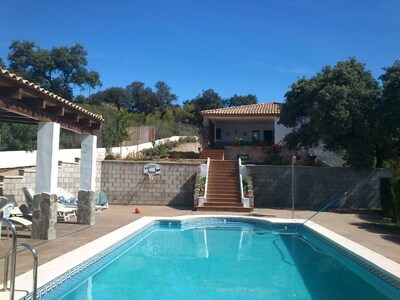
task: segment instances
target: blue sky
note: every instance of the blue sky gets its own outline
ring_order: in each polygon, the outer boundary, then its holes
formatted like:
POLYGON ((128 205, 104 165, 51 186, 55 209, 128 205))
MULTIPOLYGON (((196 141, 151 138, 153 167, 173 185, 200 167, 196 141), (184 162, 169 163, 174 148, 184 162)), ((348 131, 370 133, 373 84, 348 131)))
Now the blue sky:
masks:
POLYGON ((49 49, 54 46, 71 46, 78 42, 84 45, 88 52, 89 68, 100 72, 103 89, 114 86, 123 87, 136 80, 141 81, 152 88, 157 81, 165 81, 179 98, 178 103, 195 97, 206 89, 212 88, 222 96, 255 94, 260 102, 282 101, 291 84, 302 76, 311 77, 323 67, 354 56, 366 65, 376 78, 382 74, 382 67, 389 66, 400 59, 400 1, 394 0, 365 1, 273 0, 118 0, 113 1, 93 0, 14 0, 1 3, 0 17, 2 21, 0 27, 0 57, 6 58, 12 40, 33 40, 42 48, 49 49))

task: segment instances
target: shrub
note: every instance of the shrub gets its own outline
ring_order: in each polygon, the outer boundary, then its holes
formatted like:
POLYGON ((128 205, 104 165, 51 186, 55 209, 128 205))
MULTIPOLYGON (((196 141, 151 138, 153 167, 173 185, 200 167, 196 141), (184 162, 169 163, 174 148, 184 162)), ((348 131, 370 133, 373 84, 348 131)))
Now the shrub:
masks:
POLYGON ((247 176, 242 176, 242 177, 243 193, 246 194, 248 193, 248 180, 247 176))
POLYGON ((393 210, 394 196, 392 190, 392 184, 391 182, 392 178, 386 177, 380 179, 380 201, 382 209, 385 215, 389 216, 393 216, 393 210))
POLYGON ((398 177, 396 177, 392 179, 392 189, 394 197, 393 206, 393 212, 394 218, 393 222, 397 223, 395 224, 400 224, 400 178, 398 177))
POLYGON ((116 153, 110 152, 106 154, 104 160, 114 160, 122 158, 120 157, 122 156, 118 153, 116 153))
POLYGON ((206 177, 201 177, 200 180, 199 193, 200 195, 204 195, 205 191, 205 189, 206 177))
POLYGON ((393 222, 400 225, 400 178, 381 178, 380 185, 380 199, 382 208, 385 214, 391 217, 393 222))
POLYGON ((245 140, 242 138, 235 138, 234 142, 233 140, 233 145, 238 146, 242 146, 246 144, 245 140))
POLYGON ((283 157, 282 159, 281 152, 283 147, 279 144, 274 144, 272 145, 267 147, 267 155, 264 161, 265 161, 266 164, 273 165, 280 165, 284 164, 283 157))

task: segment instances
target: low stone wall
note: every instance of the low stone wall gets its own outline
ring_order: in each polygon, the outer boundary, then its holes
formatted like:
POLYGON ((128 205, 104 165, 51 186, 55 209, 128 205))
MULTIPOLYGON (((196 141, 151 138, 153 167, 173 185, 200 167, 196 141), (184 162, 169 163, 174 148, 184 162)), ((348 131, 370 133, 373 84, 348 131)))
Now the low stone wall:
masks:
MULTIPOLYGON (((335 207, 348 208, 380 208, 379 192, 380 180, 381 177, 390 177, 393 175, 391 170, 385 169, 379 169, 368 172, 358 172, 345 168, 312 167, 300 166, 295 166, 295 196, 295 208, 321 208, 332 200, 337 196, 347 191, 348 193, 346 198, 337 203, 335 207)), ((247 167, 253 179, 253 184, 255 200, 254 207, 291 207, 291 190, 292 166, 274 166, 248 165, 247 167)))
MULTIPOLYGON (((149 162, 114 161, 98 161, 97 165, 96 184, 96 191, 106 191, 110 204, 155 205, 164 205, 194 207, 194 200, 196 173, 200 174, 200 162, 158 162, 161 167, 161 174, 151 180, 143 172, 144 165, 149 162)), ((370 172, 356 172, 352 170, 343 168, 295 166, 295 208, 321 208, 335 197, 347 191, 349 195, 338 204, 342 208, 380 208, 379 193, 380 177, 392 177, 392 171, 385 169, 374 170, 370 172)), ((253 181, 254 201, 254 207, 291 207, 291 166, 246 165, 253 181)), ((34 170, 21 170, 20 176, 5 176, 1 178, 5 195, 13 195, 19 206, 26 201, 21 190, 23 186, 35 188, 35 174, 34 170)), ((60 163, 59 172, 58 186, 78 196, 80 167, 78 163, 60 163)))
MULTIPOLYGON (((36 176, 36 172, 34 168, 29 169, 23 169, 19 170, 19 175, 7 176, 0 176, 0 182, 2 183, 3 193, 6 196, 13 196, 18 205, 25 203, 25 197, 21 188, 25 187, 35 189, 36 176)), ((73 194, 77 197, 78 195, 80 184, 80 166, 79 162, 59 162, 58 177, 58 186, 73 194)), ((96 161, 96 192, 101 191, 101 161, 96 161)))
POLYGON ((102 161, 102 190, 107 193, 109 203, 113 204, 154 205, 161 205, 194 207, 194 193, 196 173, 200 172, 200 163, 196 162, 157 162, 161 167, 161 173, 151 178, 144 173, 144 167, 148 162, 116 161, 102 161))

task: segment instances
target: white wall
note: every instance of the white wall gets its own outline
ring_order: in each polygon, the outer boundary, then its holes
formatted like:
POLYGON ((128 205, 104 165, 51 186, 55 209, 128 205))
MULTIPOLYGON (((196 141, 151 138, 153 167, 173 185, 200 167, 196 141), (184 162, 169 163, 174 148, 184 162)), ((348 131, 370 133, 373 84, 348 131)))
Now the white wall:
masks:
POLYGON ((275 144, 277 144, 281 142, 286 135, 292 131, 292 128, 289 128, 284 126, 280 124, 278 124, 279 120, 279 118, 275 118, 275 144))
MULTIPOLYGON (((5 168, 14 168, 28 166, 36 166, 36 150, 31 152, 21 151, 0 151, 0 169, 5 168)), ((122 158, 129 153, 135 153, 144 149, 152 148, 152 142, 131 146, 120 147, 116 147, 112 148, 112 153, 121 153, 122 158)), ((69 162, 74 162, 76 157, 80 159, 81 153, 81 149, 60 149, 58 155, 58 161, 69 162)), ((105 156, 106 152, 106 148, 98 148, 96 160, 103 160, 105 156)), ((173 136, 173 137, 157 140, 156 143, 163 143, 167 141, 177 141, 179 138, 179 136, 173 136)))

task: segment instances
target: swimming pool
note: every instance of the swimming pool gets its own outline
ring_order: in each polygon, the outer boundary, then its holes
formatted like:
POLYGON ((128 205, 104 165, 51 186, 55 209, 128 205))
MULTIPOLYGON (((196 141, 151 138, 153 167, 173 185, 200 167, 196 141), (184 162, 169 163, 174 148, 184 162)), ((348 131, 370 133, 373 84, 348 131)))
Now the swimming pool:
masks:
MULTIPOLYGON (((287 220, 268 221, 257 218, 231 217, 222 217, 188 217, 176 219, 165 219, 143 218, 103 238, 99 245, 105 244, 110 246, 96 246, 97 253, 93 254, 95 243, 81 249, 79 253, 68 254, 60 258, 58 263, 67 261, 72 265, 80 260, 81 262, 42 286, 39 293, 43 299, 183 299, 191 297, 198 299, 384 299, 400 299, 400 281, 383 266, 374 266, 357 254, 347 251, 346 246, 339 246, 336 240, 341 237, 328 232, 334 240, 327 238, 327 230, 313 223, 301 229, 299 235, 294 231, 298 225, 287 220)), ((48 270, 58 264, 49 264, 48 270)), ((46 272, 45 267, 39 274, 46 272)), ((341 240, 347 244, 352 242, 341 240)))

